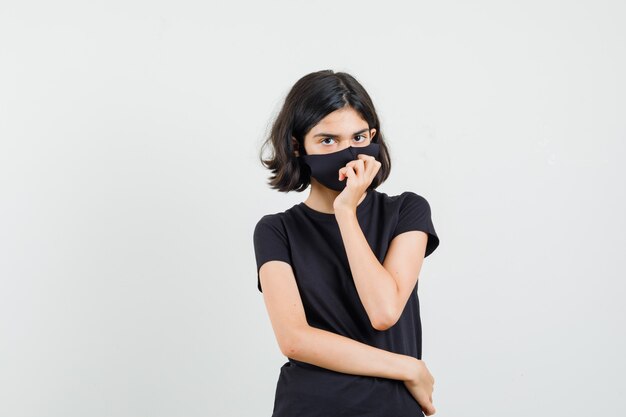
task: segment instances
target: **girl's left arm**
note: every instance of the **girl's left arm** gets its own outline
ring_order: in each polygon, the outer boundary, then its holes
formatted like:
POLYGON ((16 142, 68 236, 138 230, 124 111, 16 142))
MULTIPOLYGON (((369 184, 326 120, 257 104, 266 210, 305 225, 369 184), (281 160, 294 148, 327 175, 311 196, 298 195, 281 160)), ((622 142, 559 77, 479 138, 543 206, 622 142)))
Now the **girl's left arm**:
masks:
POLYGON ((378 330, 385 330, 391 327, 396 323, 405 307, 407 301, 416 284, 423 261, 428 237, 425 232, 414 230, 405 232, 398 235, 392 240, 382 265, 378 260, 366 239, 358 222, 355 210, 347 210, 336 210, 335 214, 344 244, 353 278, 358 294, 374 328, 378 330))

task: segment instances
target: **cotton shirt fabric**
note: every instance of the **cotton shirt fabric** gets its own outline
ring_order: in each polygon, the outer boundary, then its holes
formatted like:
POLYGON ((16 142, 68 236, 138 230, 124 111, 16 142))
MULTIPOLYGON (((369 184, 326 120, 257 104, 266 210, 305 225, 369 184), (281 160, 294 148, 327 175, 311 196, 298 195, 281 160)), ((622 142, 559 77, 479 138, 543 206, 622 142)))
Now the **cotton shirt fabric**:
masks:
MULTIPOLYGON (((257 290, 262 291, 259 270, 264 263, 274 260, 282 261, 291 265, 304 308, 307 321, 310 326, 329 331, 381 349, 422 359, 422 343, 420 309, 416 284, 397 323, 387 330, 381 331, 374 329, 358 295, 335 214, 318 212, 302 202, 282 212, 264 215, 256 224, 253 235, 257 272, 257 290)), ((424 415, 420 406, 400 380, 343 373, 289 358, 279 370, 272 417, 330 417, 334 416, 413 417, 424 415)), ((392 239, 402 233, 415 230, 427 232, 428 238, 425 256, 429 256, 440 243, 432 221, 430 206, 425 198, 411 191, 390 196, 375 189, 368 189, 365 198, 356 207, 357 220, 376 258, 382 264, 392 239)))

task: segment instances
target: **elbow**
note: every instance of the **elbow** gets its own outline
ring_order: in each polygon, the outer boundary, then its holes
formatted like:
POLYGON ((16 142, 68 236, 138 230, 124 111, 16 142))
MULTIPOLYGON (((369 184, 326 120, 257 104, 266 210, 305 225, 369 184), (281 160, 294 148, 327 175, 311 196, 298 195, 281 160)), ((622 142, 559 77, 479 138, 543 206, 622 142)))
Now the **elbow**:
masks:
POLYGON ((289 358, 298 359, 295 357, 299 354, 299 349, 298 344, 290 341, 291 342, 284 342, 280 344, 280 349, 283 355, 289 358))
POLYGON ((390 320, 384 320, 379 319, 375 320, 372 320, 371 323, 373 328, 379 331, 384 331, 392 327, 394 323, 390 320))
POLYGON ((395 325, 399 319, 402 312, 402 308, 400 308, 400 303, 398 291, 396 286, 396 291, 385 300, 387 302, 377 303, 376 304, 378 308, 371 314, 369 314, 372 327, 377 330, 382 331, 387 330, 395 325))
POLYGON ((302 331, 291 331, 288 335, 283 337, 278 341, 280 350, 285 357, 297 359, 301 352, 301 348, 304 344, 302 341, 303 338, 302 331))
POLYGON ((377 330, 382 331, 387 330, 395 325, 399 319, 398 315, 391 312, 387 312, 386 314, 379 314, 375 317, 371 319, 371 323, 373 328, 377 330))

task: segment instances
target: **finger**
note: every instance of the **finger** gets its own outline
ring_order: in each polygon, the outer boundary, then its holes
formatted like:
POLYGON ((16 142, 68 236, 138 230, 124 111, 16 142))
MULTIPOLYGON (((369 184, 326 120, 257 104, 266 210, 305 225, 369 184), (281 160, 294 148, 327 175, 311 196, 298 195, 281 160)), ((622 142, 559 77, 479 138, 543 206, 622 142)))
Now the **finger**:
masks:
POLYGON ((368 165, 372 165, 371 162, 375 160, 375 158, 369 155, 363 154, 359 154, 357 155, 358 161, 363 161, 363 164, 364 162, 366 168, 370 166, 368 165))
POLYGON ((431 400, 424 397, 421 397, 419 403, 420 405, 426 415, 430 415, 434 414, 435 410, 431 400))
POLYGON ((362 161, 354 160, 350 161, 344 166, 347 167, 352 167, 353 169, 360 164, 363 164, 362 161))
POLYGON ((339 180, 342 181, 345 177, 345 167, 343 167, 338 170, 339 180))
POLYGON ((363 154, 359 154, 358 156, 360 161, 363 161, 365 168, 365 172, 368 174, 373 174, 372 176, 376 174, 380 168, 382 164, 378 161, 372 156, 363 154))
POLYGON ((352 167, 357 175, 358 176, 360 177, 365 170, 364 162, 361 160, 357 161, 355 161, 355 162, 352 166, 352 167))
POLYGON ((425 414, 429 416, 434 414, 436 412, 435 408, 432 403, 427 403, 429 404, 422 405, 420 404, 425 414))
POLYGON ((361 153, 361 154, 356 155, 358 156, 356 157, 360 160, 372 161, 375 160, 375 157, 370 155, 361 153))
POLYGON ((366 169, 367 175, 368 175, 373 179, 378 173, 382 165, 379 161, 374 160, 369 165, 367 171, 366 169))
POLYGON ((366 169, 364 175, 368 180, 371 183, 379 172, 381 165, 381 163, 377 161, 373 161, 366 166, 366 169))
POLYGON ((345 169, 348 168, 353 167, 353 166, 355 162, 356 161, 351 161, 347 163, 346 164, 342 169, 344 169, 344 175, 345 173, 345 169))
POLYGON ((348 179, 352 178, 354 179, 353 182, 356 178, 356 174, 352 168, 353 167, 346 167, 345 170, 345 174, 348 179))

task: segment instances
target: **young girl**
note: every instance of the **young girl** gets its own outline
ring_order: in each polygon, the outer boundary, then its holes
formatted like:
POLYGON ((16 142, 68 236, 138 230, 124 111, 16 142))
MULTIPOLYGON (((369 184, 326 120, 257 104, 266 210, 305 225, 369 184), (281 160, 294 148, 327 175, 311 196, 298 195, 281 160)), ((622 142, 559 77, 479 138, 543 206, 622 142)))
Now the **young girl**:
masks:
POLYGON ((312 185, 307 199, 282 212, 263 215, 255 226, 253 238, 257 270, 257 285, 262 294, 279 347, 288 360, 281 368, 277 383, 272 417, 330 417, 334 416, 411 417, 435 414, 432 398, 434 379, 421 359, 421 327, 417 282, 423 260, 440 244, 431 219, 430 205, 425 198, 411 191, 391 196, 375 190, 389 176, 391 163, 377 114, 368 94, 355 78, 346 73, 327 70, 305 75, 291 88, 266 142, 274 150, 271 159, 261 161, 273 173, 268 184, 281 192, 302 191, 312 185))

